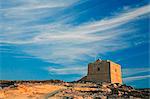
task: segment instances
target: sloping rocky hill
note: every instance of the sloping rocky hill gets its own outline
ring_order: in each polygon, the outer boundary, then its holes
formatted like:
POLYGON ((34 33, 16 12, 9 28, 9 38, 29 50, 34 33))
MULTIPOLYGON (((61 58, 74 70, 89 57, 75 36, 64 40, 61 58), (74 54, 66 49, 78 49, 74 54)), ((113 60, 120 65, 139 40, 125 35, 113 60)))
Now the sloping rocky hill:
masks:
POLYGON ((134 89, 133 87, 125 85, 126 84, 122 85, 117 83, 116 84, 104 83, 98 84, 90 82, 79 82, 81 81, 75 82, 65 82, 58 80, 47 80, 45 81, 1 81, 0 84, 0 99, 13 99, 12 96, 16 98, 15 99, 37 99, 74 99, 117 99, 149 99, 150 97, 150 89, 134 89))

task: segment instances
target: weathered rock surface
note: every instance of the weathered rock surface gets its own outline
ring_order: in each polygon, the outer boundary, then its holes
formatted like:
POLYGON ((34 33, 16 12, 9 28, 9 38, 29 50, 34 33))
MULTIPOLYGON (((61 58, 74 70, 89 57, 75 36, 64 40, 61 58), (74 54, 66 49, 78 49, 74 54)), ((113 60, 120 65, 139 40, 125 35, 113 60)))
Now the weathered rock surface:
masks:
POLYGON ((15 95, 16 99, 19 99, 20 97, 24 97, 24 99, 29 99, 29 97, 32 97, 32 99, 44 99, 45 97, 49 99, 149 99, 150 97, 150 89, 134 89, 133 87, 123 84, 123 85, 118 83, 112 84, 108 83, 104 83, 98 84, 90 82, 65 82, 57 80, 51 80, 47 81, 1 81, 0 84, 1 89, 0 90, 0 99, 6 99, 3 97, 8 97, 14 95, 15 95))

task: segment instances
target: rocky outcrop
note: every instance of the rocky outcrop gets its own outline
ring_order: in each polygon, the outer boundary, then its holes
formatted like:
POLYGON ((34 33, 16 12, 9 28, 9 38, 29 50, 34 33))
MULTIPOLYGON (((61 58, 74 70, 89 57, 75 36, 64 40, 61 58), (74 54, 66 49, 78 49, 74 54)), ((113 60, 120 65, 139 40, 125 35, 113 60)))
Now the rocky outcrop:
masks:
POLYGON ((60 97, 69 97, 66 99, 70 98, 68 99, 75 99, 73 98, 78 99, 149 99, 150 93, 147 91, 141 91, 137 90, 130 86, 128 86, 124 84, 124 85, 117 83, 112 84, 110 83, 95 84, 93 83, 86 82, 82 83, 78 83, 78 86, 77 83, 72 83, 68 83, 68 88, 65 90, 55 95, 55 96, 60 97), (70 85, 71 84, 71 88, 70 85))
MULTIPOLYGON (((70 99, 142 99, 149 99, 150 95, 150 89, 136 89, 130 86, 128 86, 124 84, 115 83, 113 84, 104 82, 99 84, 91 82, 82 82, 82 79, 80 82, 80 80, 76 82, 65 82, 57 80, 49 80, 45 81, 7 81, 1 81, 0 85, 1 87, 1 88, 0 92, 4 92, 3 94, 5 94, 8 92, 6 91, 12 90, 11 92, 15 91, 18 92, 20 92, 16 90, 22 89, 26 92, 31 92, 29 91, 33 92, 33 95, 39 96, 35 92, 34 94, 35 91, 30 90, 35 88, 37 92, 38 90, 41 94, 44 89, 37 89, 42 87, 39 86, 49 86, 50 89, 47 90, 45 87, 42 88, 45 88, 46 92, 48 92, 54 87, 58 88, 56 87, 62 86, 60 87, 64 89, 62 90, 56 90, 53 93, 53 91, 47 94, 46 93, 46 97, 50 97, 50 96, 55 99, 59 98, 70 99), (50 86, 52 85, 52 87, 50 86)), ((20 95, 23 93, 17 93, 20 95)), ((85 77, 86 78, 81 78, 83 79, 87 78, 85 77)), ((0 94, 1 96, 2 94, 0 93, 0 94)), ((27 93, 25 94, 29 95, 27 93)))

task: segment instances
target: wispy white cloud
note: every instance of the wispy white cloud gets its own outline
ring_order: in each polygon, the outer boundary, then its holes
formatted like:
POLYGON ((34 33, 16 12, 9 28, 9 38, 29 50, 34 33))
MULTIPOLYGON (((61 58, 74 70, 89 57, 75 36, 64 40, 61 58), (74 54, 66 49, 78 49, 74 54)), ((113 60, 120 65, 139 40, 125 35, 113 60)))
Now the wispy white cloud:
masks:
POLYGON ((150 75, 144 75, 140 76, 138 76, 142 74, 140 73, 148 73, 149 74, 150 70, 148 66, 147 68, 125 68, 121 71, 123 71, 123 77, 124 75, 123 81, 127 83, 129 82, 133 82, 137 80, 148 79, 150 78, 150 75))
POLYGON ((150 75, 145 75, 143 76, 135 76, 123 78, 123 80, 127 83, 128 82, 132 82, 138 80, 146 79, 150 79, 150 75))
POLYGON ((32 0, 28 1, 16 1, 18 2, 14 1, 10 1, 13 3, 19 3, 19 5, 18 6, 14 6, 7 8, 3 8, 0 10, 6 10, 4 11, 8 10, 6 11, 11 10, 16 10, 20 11, 23 10, 23 11, 27 10, 31 10, 45 8, 51 8, 64 7, 69 6, 74 3, 78 1, 79 0, 66 0, 62 2, 62 0, 49 1, 43 0, 44 1, 40 0, 32 0))
POLYGON ((46 69, 48 70, 50 74, 54 74, 52 73, 60 75, 65 74, 74 74, 85 75, 87 70, 87 68, 85 67, 70 67, 64 68, 66 67, 62 68, 56 68, 50 67, 46 69))
MULTIPOLYGON (((15 43, 34 43, 38 42, 47 41, 45 42, 56 40, 56 41, 61 40, 67 40, 65 39, 73 40, 71 39, 79 40, 94 41, 100 40, 104 38, 108 39, 110 38, 117 37, 126 33, 127 33, 122 30, 123 33, 118 32, 110 32, 112 31, 111 28, 114 31, 114 28, 118 27, 123 24, 127 23, 134 20, 140 16, 146 14, 148 14, 150 11, 148 8, 150 7, 148 6, 143 6, 145 7, 138 8, 125 13, 121 13, 121 14, 115 17, 109 18, 102 20, 98 21, 84 24, 86 25, 81 25, 76 27, 72 26, 66 27, 67 28, 69 29, 65 30, 60 30, 64 27, 65 27, 65 24, 62 23, 62 25, 56 25, 60 27, 53 28, 55 29, 51 31, 46 31, 42 30, 40 34, 34 37, 33 38, 26 41, 21 41, 16 39, 12 41, 8 41, 10 42, 15 43), (100 32, 99 33, 98 35, 94 35, 92 34, 96 32, 100 32), (108 30, 107 31, 107 32, 104 31, 108 30)), ((54 24, 52 23, 52 26, 53 25, 58 24, 60 24, 59 22, 57 23, 57 22, 54 24)), ((32 27, 28 29, 33 29, 33 27, 32 27)), ((51 27, 51 25, 51 24, 47 24, 50 25, 51 27)), ((126 32, 127 28, 126 30, 124 29, 126 32)))
POLYGON ((148 68, 124 68, 123 70, 123 74, 125 77, 128 76, 136 75, 140 73, 150 72, 150 68, 146 67, 148 68))
MULTIPOLYGON (((25 1, 19 6, 14 7, 6 9, 1 9, 4 14, 4 18, 5 22, 1 22, 3 25, 2 33, 0 34, 1 38, 0 37, 0 42, 5 43, 15 44, 19 44, 20 48, 26 53, 30 55, 52 63, 62 64, 67 69, 57 68, 48 68, 48 71, 58 73, 60 72, 64 74, 71 73, 69 71, 71 66, 77 65, 76 61, 90 61, 85 58, 84 55, 94 58, 98 53, 103 53, 117 50, 129 47, 130 45, 130 41, 124 43, 125 38, 123 36, 131 34, 138 30, 137 28, 133 28, 129 25, 124 25, 134 21, 141 18, 150 12, 148 4, 144 6, 139 8, 131 8, 124 12, 119 13, 115 16, 92 22, 82 24, 75 26, 71 24, 66 24, 71 20, 68 20, 74 17, 70 17, 63 20, 63 15, 57 17, 57 13, 62 13, 65 9, 69 8, 73 4, 81 2, 77 0, 76 2, 68 0, 64 2, 60 2, 61 0, 52 1, 47 3, 46 4, 47 0, 42 3, 34 0, 30 3, 25 1), (41 18, 49 19, 47 17, 50 17, 48 22, 43 24, 41 21, 41 18), (58 22, 57 19, 58 17, 60 17, 58 22)), ((83 70, 78 70, 82 66, 73 69, 76 70, 72 73, 79 73, 83 70)))

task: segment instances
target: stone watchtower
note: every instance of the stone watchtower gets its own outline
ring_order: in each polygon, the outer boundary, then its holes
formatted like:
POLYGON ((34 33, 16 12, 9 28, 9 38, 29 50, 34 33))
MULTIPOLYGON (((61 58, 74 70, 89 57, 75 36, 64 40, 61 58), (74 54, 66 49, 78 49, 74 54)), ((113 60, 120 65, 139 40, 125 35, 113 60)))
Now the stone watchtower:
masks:
POLYGON ((86 77, 86 79, 84 78, 86 81, 90 81, 98 83, 104 82, 113 83, 118 83, 122 84, 122 78, 121 71, 121 67, 120 65, 108 60, 99 60, 98 58, 98 60, 92 63, 89 63, 88 66, 88 73, 86 77))

